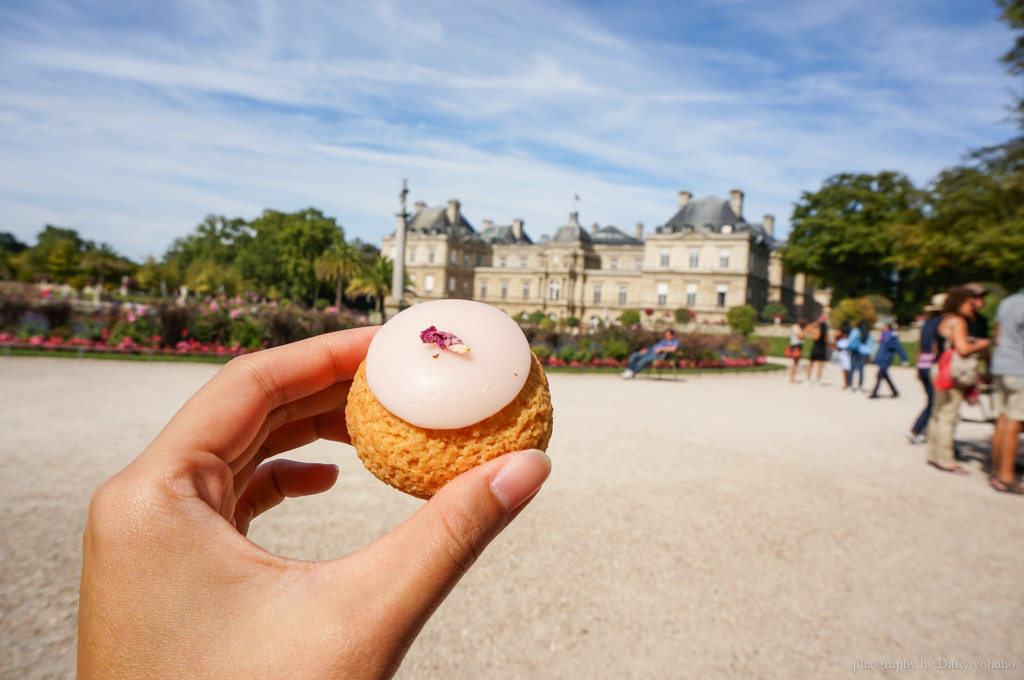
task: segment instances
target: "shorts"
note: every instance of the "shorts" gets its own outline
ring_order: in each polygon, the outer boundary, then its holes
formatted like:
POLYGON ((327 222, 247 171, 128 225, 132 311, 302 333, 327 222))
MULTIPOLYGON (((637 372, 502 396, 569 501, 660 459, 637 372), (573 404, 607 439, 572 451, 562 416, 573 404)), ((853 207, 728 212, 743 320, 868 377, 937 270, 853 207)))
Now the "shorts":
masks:
POLYGON ((994 404, 997 413, 1015 421, 1024 422, 1024 376, 1006 376, 994 375, 994 392, 993 396, 994 404))

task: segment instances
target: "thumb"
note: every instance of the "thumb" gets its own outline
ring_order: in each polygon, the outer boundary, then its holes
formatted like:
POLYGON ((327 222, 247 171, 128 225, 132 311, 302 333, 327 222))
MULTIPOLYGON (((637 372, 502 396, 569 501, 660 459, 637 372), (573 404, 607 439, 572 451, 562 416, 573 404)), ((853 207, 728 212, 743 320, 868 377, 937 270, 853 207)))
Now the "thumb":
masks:
POLYGON ((400 620, 391 620, 413 636, 491 541, 518 513, 537 492, 550 473, 551 463, 547 455, 537 449, 508 454, 470 470, 448 483, 428 502, 404 523, 352 557, 357 558, 373 590, 376 610, 389 612, 400 620))

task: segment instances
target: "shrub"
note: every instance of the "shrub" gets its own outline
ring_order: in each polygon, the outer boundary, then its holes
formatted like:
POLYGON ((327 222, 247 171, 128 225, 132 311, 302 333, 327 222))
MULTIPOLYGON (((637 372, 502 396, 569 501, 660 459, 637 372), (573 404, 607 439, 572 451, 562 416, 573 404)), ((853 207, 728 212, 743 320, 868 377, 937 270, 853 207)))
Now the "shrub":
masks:
POLYGON ((611 340, 603 346, 599 348, 600 353, 606 358, 612 358, 620 361, 626 358, 631 354, 628 342, 623 340, 611 340))
POLYGON ((761 316, 761 320, 767 322, 773 322, 776 316, 784 319, 787 316, 788 312, 787 308, 779 302, 771 302, 766 305, 762 311, 761 316))
POLYGON ((551 349, 545 345, 533 345, 531 348, 534 354, 541 360, 546 360, 551 357, 552 353, 551 349))
POLYGON ((233 320, 229 333, 229 341, 232 346, 237 345, 245 348, 251 350, 262 348, 265 338, 264 326, 255 319, 248 316, 241 316, 233 320))
POLYGON ((676 323, 682 324, 687 323, 696 315, 689 310, 685 308, 680 308, 673 311, 674 317, 676 323))
POLYGON ((640 320, 640 314, 638 310, 625 310, 620 315, 618 319, 621 324, 625 326, 633 326, 639 324, 640 320))
POLYGON ((579 318, 571 316, 564 320, 565 325, 570 328, 577 328, 580 323, 579 318))
POLYGON ((727 321, 730 327, 745 337, 750 335, 753 331, 756 325, 757 315, 756 309, 750 305, 743 305, 730 308, 727 312, 727 321))
POLYGON ((865 320, 872 324, 877 320, 878 316, 876 309, 867 297, 849 298, 841 300, 833 309, 831 321, 837 328, 846 323, 857 325, 860 321, 865 320))
POLYGON ((539 311, 534 311, 528 315, 527 319, 529 323, 534 324, 540 324, 544 319, 548 318, 543 312, 539 311))

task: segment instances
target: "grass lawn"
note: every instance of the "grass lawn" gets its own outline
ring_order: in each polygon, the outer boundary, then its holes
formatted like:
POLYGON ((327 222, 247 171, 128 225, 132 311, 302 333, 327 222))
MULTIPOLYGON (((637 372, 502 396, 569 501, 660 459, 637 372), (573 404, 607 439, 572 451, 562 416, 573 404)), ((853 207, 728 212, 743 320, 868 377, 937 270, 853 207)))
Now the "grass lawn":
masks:
POLYGON ((26 348, 16 348, 6 347, 0 352, 0 356, 39 357, 78 359, 77 358, 107 360, 132 361, 191 362, 196 363, 226 363, 233 357, 215 356, 193 356, 150 354, 141 353, 137 354, 127 354, 115 352, 99 352, 67 350, 41 350, 26 348))

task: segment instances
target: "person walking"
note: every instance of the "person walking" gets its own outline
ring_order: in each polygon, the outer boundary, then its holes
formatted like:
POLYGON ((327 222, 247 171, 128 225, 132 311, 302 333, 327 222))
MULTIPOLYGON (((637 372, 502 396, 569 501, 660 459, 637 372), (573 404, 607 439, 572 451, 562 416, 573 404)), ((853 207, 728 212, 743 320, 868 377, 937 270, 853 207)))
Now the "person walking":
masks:
POLYGON ((785 351, 785 355, 793 360, 790 370, 789 377, 791 383, 797 383, 796 374, 802 353, 804 339, 807 333, 807 320, 801 316, 790 328, 789 342, 785 351))
POLYGON ((847 347, 850 353, 851 368, 850 371, 850 385, 851 391, 855 392, 863 389, 863 371, 868 357, 860 353, 861 344, 870 340, 870 333, 867 320, 863 320, 856 326, 851 329, 849 336, 847 347), (859 382, 857 386, 854 386, 854 380, 859 377, 859 382))
POLYGON ((813 340, 805 385, 820 384, 824 363, 828 360, 829 334, 828 315, 822 314, 819 319, 809 326, 811 336, 813 340), (812 383, 812 373, 816 365, 817 369, 816 377, 812 383))
POLYGON ((1024 488, 1017 482, 1015 469, 1019 446, 1018 441, 1024 425, 1024 287, 1018 292, 1003 299, 996 314, 996 340, 991 362, 991 372, 993 376, 998 416, 991 446, 992 458, 990 484, 996 491, 1024 494, 1024 488))
POLYGON ((987 338, 977 339, 969 337, 967 321, 975 315, 974 294, 960 286, 949 291, 943 305, 942 314, 937 329, 938 337, 945 339, 950 346, 939 358, 932 370, 932 377, 935 388, 933 407, 927 428, 928 434, 927 463, 939 470, 960 475, 969 474, 966 470, 956 464, 954 449, 954 431, 960 405, 965 400, 966 392, 976 384, 977 376, 961 375, 959 383, 953 380, 952 359, 954 352, 962 360, 976 359, 977 355, 986 350, 992 342, 987 338))
POLYGON ((932 297, 930 304, 924 307, 924 312, 928 315, 920 331, 918 360, 916 365, 918 376, 926 395, 926 405, 907 434, 908 440, 913 444, 922 444, 925 440, 925 435, 932 410, 934 401, 934 391, 931 375, 931 370, 936 358, 944 349, 944 340, 937 335, 937 330, 941 317, 942 306, 946 298, 946 294, 939 294, 932 297))
POLYGON ((908 362, 906 353, 902 346, 896 333, 894 333, 890 324, 883 324, 878 350, 875 357, 875 363, 878 368, 875 387, 868 397, 872 399, 879 398, 879 389, 883 380, 887 383, 892 392, 892 397, 897 398, 899 393, 887 372, 895 356, 899 356, 904 364, 908 362))

